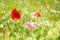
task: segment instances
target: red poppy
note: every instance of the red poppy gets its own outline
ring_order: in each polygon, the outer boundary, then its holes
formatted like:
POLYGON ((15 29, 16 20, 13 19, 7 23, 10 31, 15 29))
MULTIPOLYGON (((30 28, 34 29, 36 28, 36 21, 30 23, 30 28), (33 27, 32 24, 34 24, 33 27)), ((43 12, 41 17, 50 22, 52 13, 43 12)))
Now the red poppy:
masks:
POLYGON ((20 19, 21 15, 16 9, 13 9, 11 15, 13 16, 11 16, 13 20, 20 19))
POLYGON ((40 12, 36 12, 34 15, 34 16, 39 17, 41 16, 40 12))

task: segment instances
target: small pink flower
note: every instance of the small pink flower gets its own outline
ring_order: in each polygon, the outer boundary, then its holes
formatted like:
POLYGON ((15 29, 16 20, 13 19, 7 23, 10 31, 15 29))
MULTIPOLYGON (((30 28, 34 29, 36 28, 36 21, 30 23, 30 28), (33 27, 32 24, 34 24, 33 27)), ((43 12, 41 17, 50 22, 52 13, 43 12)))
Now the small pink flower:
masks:
POLYGON ((27 23, 26 21, 26 26, 27 24, 28 28, 32 29, 36 29, 36 24, 33 22, 28 21, 27 23))

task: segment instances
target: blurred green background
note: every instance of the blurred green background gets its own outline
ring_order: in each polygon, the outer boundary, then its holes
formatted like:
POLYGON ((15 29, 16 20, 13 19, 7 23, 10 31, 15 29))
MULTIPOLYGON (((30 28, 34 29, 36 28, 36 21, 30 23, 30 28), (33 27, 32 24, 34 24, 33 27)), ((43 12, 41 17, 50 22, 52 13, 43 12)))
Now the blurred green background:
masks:
POLYGON ((0 40, 60 40, 60 0, 0 0, 0 40), (16 21, 12 20, 11 15, 11 13, 14 8, 16 8, 22 15, 20 16, 22 16, 20 20, 16 21), (36 22, 37 24, 36 30, 32 30, 25 27, 25 22, 28 21, 36 22), (41 17, 37 18, 33 18, 33 12, 37 12, 37 11, 41 13, 43 15, 41 17), (7 29, 9 30, 9 33, 7 34, 4 33, 4 30, 7 29))

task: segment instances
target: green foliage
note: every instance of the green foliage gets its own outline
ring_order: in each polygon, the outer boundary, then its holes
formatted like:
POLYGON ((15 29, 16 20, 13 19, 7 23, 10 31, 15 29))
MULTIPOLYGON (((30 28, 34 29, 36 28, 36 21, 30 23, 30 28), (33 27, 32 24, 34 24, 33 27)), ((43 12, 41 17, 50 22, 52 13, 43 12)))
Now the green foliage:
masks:
POLYGON ((60 30, 60 0, 0 0, 0 40, 60 40, 60 32, 59 34, 60 30), (12 20, 11 15, 12 10, 16 8, 21 14, 21 19, 17 21, 16 20, 12 20), (26 21, 31 21, 36 23, 37 25, 35 30, 31 30, 30 28, 26 28, 25 22, 28 22, 26 21), (37 18, 39 17, 34 17, 33 12, 40 12, 41 13, 41 17, 37 18), (9 34, 5 34, 4 30, 7 29, 9 30, 9 34))

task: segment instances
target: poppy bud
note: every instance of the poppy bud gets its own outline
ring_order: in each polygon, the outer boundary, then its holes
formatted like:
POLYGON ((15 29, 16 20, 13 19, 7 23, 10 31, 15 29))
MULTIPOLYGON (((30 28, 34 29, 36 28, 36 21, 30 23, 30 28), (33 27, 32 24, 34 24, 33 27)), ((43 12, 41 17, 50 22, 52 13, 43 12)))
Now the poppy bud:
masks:
POLYGON ((4 30, 5 34, 9 34, 9 30, 7 29, 4 30))
POLYGON ((39 17, 42 15, 38 12, 37 11, 34 15, 34 16, 39 17))

